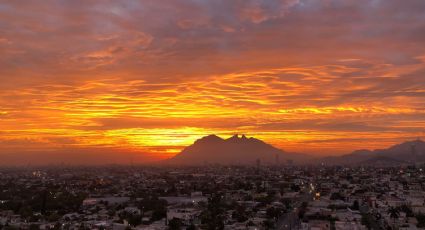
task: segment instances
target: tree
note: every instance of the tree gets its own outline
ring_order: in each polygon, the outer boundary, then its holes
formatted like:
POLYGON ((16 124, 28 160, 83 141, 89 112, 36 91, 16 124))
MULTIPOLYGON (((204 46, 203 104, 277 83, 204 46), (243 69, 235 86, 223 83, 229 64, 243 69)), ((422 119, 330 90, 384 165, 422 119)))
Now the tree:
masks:
POLYGON ((343 200, 344 199, 340 193, 338 192, 334 192, 336 193, 332 193, 330 197, 331 200, 343 200))
POLYGON ((193 223, 187 227, 186 230, 196 230, 196 227, 193 223))
POLYGON ((130 225, 132 226, 136 226, 140 224, 141 224, 141 220, 142 216, 138 214, 132 213, 125 211, 124 211, 120 213, 119 216, 120 219, 127 220, 130 225))
POLYGON ((77 228, 80 230, 85 230, 86 228, 84 224, 85 223, 81 223, 79 227, 77 228))
POLYGON ((282 211, 274 207, 270 207, 266 210, 266 214, 268 218, 272 219, 276 219, 280 216, 281 212, 282 211))
POLYGON ((172 218, 174 219, 170 220, 168 226, 169 224, 169 229, 172 230, 180 230, 182 226, 182 222, 181 220, 177 218, 172 218))
POLYGON ((19 214, 24 218, 28 218, 32 216, 33 214, 32 208, 29 206, 22 206, 19 211, 19 214))
POLYGON ((416 215, 416 218, 418 222, 417 227, 420 228, 424 228, 425 226, 425 215, 423 214, 420 214, 416 215))
POLYGON ((247 220, 248 219, 247 216, 246 211, 244 207, 240 205, 237 205, 234 212, 233 211, 232 218, 237 220, 239 222, 243 222, 247 220))
POLYGON ((400 211, 405 212, 407 217, 413 217, 414 215, 414 214, 411 207, 408 205, 405 204, 399 207, 400 211))
POLYGON ((166 215, 167 211, 165 206, 157 206, 159 207, 155 207, 152 213, 151 220, 151 221, 155 221, 160 220, 166 217, 166 215))
POLYGON ((48 221, 53 222, 57 221, 61 218, 60 215, 59 215, 55 212, 54 212, 50 214, 47 218, 48 221))
POLYGON ((270 220, 265 220, 264 219, 263 224, 265 227, 265 229, 270 230, 268 229, 273 229, 274 225, 274 222, 270 220))
POLYGON ((372 225, 371 222, 372 222, 370 214, 362 214, 361 223, 367 227, 367 229, 371 229, 372 225))
POLYGON ((130 214, 132 215, 128 216, 128 223, 132 226, 136 226, 140 224, 141 224, 141 219, 142 219, 141 215, 130 214))
POLYGON ((222 195, 220 194, 214 194, 210 199, 209 197, 209 201, 207 205, 207 209, 202 212, 201 215, 201 223, 205 225, 202 229, 213 230, 219 230, 224 229, 224 221, 223 214, 225 210, 224 209, 224 203, 222 199, 222 195))
POLYGON ((11 226, 6 226, 2 229, 5 230, 17 230, 18 228, 11 226))
POLYGON ((352 204, 351 209, 355 210, 359 210, 359 204, 358 200, 356 200, 353 202, 353 206, 352 204))
POLYGON ((306 201, 302 202, 301 207, 299 209, 298 213, 298 217, 299 219, 303 219, 305 214, 307 210, 308 204, 308 202, 304 202, 306 201))
POLYGON ((398 208, 390 207, 388 211, 388 213, 393 220, 393 230, 395 227, 396 218, 397 220, 400 214, 398 208))
POLYGON ((301 191, 300 190, 300 187, 298 185, 292 184, 291 186, 291 190, 297 192, 301 191))
POLYGON ((58 222, 55 224, 53 229, 56 230, 62 229, 61 228, 62 225, 58 222))
POLYGON ((40 226, 35 224, 31 224, 29 227, 29 230, 39 230, 40 228, 40 226))

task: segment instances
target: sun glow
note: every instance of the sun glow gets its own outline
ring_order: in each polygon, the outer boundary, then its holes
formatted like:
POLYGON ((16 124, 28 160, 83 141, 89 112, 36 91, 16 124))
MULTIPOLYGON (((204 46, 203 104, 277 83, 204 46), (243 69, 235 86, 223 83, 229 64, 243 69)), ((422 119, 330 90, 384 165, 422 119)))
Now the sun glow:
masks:
POLYGON ((173 148, 174 147, 181 147, 189 145, 195 140, 202 137, 207 133, 213 133, 213 130, 208 130, 200 128, 184 127, 180 128, 168 129, 160 128, 146 129, 138 128, 124 129, 112 130, 105 132, 105 138, 109 138, 117 140, 122 140, 122 143, 138 148, 149 147, 160 147, 165 146, 173 148))

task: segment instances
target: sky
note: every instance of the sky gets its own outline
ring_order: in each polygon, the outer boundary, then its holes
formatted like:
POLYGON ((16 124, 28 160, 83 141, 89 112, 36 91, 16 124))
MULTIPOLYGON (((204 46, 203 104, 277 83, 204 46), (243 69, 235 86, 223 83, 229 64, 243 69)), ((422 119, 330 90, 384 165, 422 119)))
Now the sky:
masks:
POLYGON ((12 162, 42 162, 71 159, 75 162, 147 162, 171 157, 202 136, 216 134, 225 138, 237 133, 255 137, 288 151, 314 154, 318 156, 345 154, 357 149, 385 148, 393 144, 425 136, 425 1, 421 0, 202 0, 72 0, 8 1, 0 1, 0 156, 12 162))

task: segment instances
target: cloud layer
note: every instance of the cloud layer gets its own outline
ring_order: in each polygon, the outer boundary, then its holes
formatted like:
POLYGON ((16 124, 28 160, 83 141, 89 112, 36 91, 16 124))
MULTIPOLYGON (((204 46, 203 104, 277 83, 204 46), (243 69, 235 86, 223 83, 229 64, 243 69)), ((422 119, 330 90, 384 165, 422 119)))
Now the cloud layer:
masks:
POLYGON ((406 2, 391 0, 359 0, 334 1, 330 0, 216 1, 197 0, 189 1, 64 1, 0 2, 0 154, 47 151, 68 152, 73 149, 138 152, 150 159, 157 159, 171 156, 200 136, 211 133, 225 136, 240 132, 256 136, 287 150, 323 154, 338 154, 361 148, 380 148, 399 141, 424 136, 425 128, 425 1, 415 0, 406 2))

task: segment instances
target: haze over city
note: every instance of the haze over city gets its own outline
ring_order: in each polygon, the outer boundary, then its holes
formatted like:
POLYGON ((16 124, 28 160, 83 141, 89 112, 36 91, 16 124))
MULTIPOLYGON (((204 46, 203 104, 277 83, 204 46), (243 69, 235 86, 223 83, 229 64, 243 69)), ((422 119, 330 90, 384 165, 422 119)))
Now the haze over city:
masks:
POLYGON ((172 157, 202 137, 213 134, 229 139, 233 134, 243 134, 260 139, 284 151, 318 156, 341 155, 360 149, 383 149, 402 142, 425 137, 425 115, 425 2, 421 0, 398 1, 392 0, 317 0, 181 1, 177 0, 153 1, 1 1, 0 9, 0 156, 5 164, 32 163, 66 162, 75 163, 152 162, 172 157))

